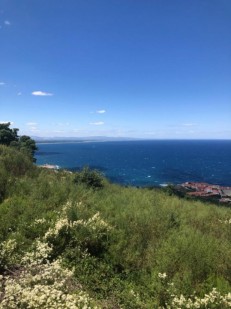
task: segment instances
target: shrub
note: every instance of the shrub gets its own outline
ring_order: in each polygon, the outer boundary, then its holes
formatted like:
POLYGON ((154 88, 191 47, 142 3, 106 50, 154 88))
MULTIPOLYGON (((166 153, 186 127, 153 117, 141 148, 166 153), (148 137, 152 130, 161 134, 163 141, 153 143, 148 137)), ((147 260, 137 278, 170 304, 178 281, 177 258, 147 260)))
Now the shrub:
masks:
POLYGON ((96 189, 103 188, 103 178, 101 174, 98 171, 94 170, 90 170, 89 167, 85 167, 81 172, 77 173, 76 174, 74 178, 74 183, 80 184, 81 183, 85 185, 90 188, 96 189))

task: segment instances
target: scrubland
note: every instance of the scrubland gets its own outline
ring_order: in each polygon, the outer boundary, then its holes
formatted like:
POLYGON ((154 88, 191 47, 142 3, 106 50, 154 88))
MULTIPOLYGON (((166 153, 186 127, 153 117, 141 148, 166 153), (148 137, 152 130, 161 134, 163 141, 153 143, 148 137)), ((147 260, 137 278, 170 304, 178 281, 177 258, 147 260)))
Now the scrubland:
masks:
POLYGON ((0 146, 0 308, 26 308, 35 309, 66 308, 70 309, 79 308, 129 308, 133 309, 170 308, 231 308, 231 208, 194 201, 172 196, 162 190, 125 187, 110 183, 98 173, 87 168, 80 172, 72 174, 66 171, 51 171, 37 167, 23 153, 5 146, 0 146))

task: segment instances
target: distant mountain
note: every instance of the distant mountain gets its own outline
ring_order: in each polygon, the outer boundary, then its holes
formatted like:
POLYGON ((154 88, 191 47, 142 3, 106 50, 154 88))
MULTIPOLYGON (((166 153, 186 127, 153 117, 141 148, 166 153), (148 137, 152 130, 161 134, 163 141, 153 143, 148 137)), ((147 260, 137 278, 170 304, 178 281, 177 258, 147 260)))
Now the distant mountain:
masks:
POLYGON ((67 142, 92 142, 90 141, 94 142, 115 141, 124 141, 143 140, 140 138, 120 137, 116 137, 98 136, 80 137, 42 137, 32 136, 33 139, 38 143, 48 143, 67 142))

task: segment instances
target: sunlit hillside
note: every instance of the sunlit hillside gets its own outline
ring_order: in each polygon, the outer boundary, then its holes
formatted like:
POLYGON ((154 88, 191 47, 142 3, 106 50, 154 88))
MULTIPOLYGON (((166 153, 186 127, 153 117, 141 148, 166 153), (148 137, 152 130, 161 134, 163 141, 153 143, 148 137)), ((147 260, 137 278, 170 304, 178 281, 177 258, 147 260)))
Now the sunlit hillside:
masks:
POLYGON ((69 308, 125 308, 137 309, 160 308, 231 308, 231 209, 202 202, 191 201, 172 196, 162 190, 139 189, 134 187, 124 187, 110 183, 99 174, 86 168, 78 173, 70 173, 66 171, 55 171, 36 167, 24 153, 6 146, 0 146, 0 309, 19 308, 69 308))

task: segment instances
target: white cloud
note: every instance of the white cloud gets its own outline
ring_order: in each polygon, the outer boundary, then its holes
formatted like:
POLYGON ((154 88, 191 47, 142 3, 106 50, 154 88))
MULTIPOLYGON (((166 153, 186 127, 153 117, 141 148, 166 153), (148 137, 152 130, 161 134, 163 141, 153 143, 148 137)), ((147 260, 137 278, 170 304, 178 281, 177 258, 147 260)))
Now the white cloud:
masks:
POLYGON ((102 114, 106 113, 106 110, 99 110, 95 113, 102 114))
POLYGON ((0 86, 6 85, 5 84, 5 82, 0 82, 0 86))
POLYGON ((20 96, 22 95, 22 92, 18 92, 17 95, 20 96))
POLYGON ((53 94, 48 92, 38 91, 33 91, 31 94, 35 96, 53 96, 53 94))
POLYGON ((4 24, 7 26, 11 25, 11 24, 7 19, 6 21, 5 19, 4 24))
POLYGON ((15 122, 7 121, 0 121, 0 124, 5 124, 10 123, 12 126, 14 123, 15 122))
POLYGON ((89 123, 90 125, 94 125, 99 126, 100 125, 104 125, 104 122, 101 121, 89 123))

